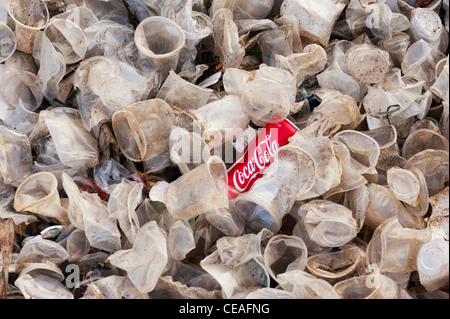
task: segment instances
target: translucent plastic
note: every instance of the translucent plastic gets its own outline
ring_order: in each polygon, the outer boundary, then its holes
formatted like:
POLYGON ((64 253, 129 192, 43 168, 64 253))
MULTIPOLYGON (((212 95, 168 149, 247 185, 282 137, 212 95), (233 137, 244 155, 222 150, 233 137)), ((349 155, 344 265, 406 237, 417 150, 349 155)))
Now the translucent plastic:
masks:
POLYGON ((341 248, 339 251, 315 255, 308 257, 306 266, 309 272, 317 277, 333 283, 343 280, 351 276, 356 276, 361 275, 364 273, 367 266, 367 259, 364 251, 360 247, 348 245, 341 248))
POLYGON ((311 44, 304 47, 302 53, 296 53, 289 55, 284 56, 282 55, 276 55, 276 66, 281 69, 289 71, 293 74, 296 79, 298 85, 299 85, 312 76, 322 71, 326 65, 327 59, 326 51, 319 45, 315 44, 311 44))
POLYGON ((342 3, 337 3, 327 0, 314 1, 310 0, 305 1, 293 0, 285 0, 281 6, 280 12, 281 16, 291 14, 295 15, 299 23, 299 31, 301 35, 314 41, 318 41, 322 46, 327 47, 333 27, 341 13, 346 6, 342 3))
POLYGON ((50 262, 58 265, 69 259, 69 255, 65 248, 59 244, 51 240, 40 238, 34 238, 26 242, 26 243, 21 250, 18 257, 18 262, 20 265, 24 265, 45 262, 50 262))
POLYGON ((5 127, 6 126, 0 125, 0 142, 2 146, 0 149, 0 171, 3 182, 10 185, 18 186, 26 177, 32 173, 31 169, 32 163, 32 156, 29 138, 24 134, 18 133, 5 127))
POLYGON ((234 208, 245 222, 248 230, 256 232, 266 228, 276 234, 281 228, 283 218, 289 211, 293 204, 293 199, 288 198, 285 194, 283 194, 274 174, 266 174, 254 183, 248 192, 242 193, 233 201, 234 208))
POLYGON ((334 291, 332 285, 325 281, 326 280, 316 278, 315 276, 308 273, 304 271, 298 270, 292 270, 279 275, 278 278, 279 285, 285 290, 289 292, 297 299, 340 299, 339 295, 334 291))
POLYGON ((449 143, 447 139, 438 132, 433 131, 428 129, 418 129, 411 133, 405 141, 402 148, 402 158, 408 159, 420 152, 427 149, 433 149, 442 150, 448 152, 449 150, 449 143))
POLYGON ((313 198, 322 195, 340 184, 341 176, 341 169, 335 151, 329 138, 323 137, 304 139, 299 138, 294 140, 295 136, 291 140, 292 142, 286 146, 280 148, 276 157, 276 181, 282 193, 291 198, 298 200, 303 200, 313 198))
POLYGON ((200 262, 200 266, 218 281, 221 287, 224 298, 231 298, 240 294, 246 295, 251 291, 256 289, 270 286, 270 278, 266 268, 262 261, 262 257, 263 245, 272 234, 266 229, 256 234, 248 234, 237 237, 222 237, 216 242, 217 250, 211 253, 200 262))
POLYGON ((333 288, 340 297, 344 299, 412 299, 411 295, 403 289, 398 286, 396 282, 380 273, 374 273, 351 278, 340 282, 334 285, 333 288))
POLYGON ((118 251, 121 247, 121 236, 117 226, 117 221, 110 216, 106 205, 97 194, 93 194, 86 192, 82 192, 70 176, 63 172, 62 175, 62 181, 64 189, 69 199, 68 212, 68 217, 72 225, 79 229, 84 230, 89 242, 92 247, 111 252, 118 251))
POLYGON ((5 24, 1 22, 0 23, 0 64, 9 58, 10 58, 15 51, 17 47, 17 42, 13 31, 5 24))
POLYGON ((437 290, 449 282, 449 247, 448 242, 441 238, 435 239, 423 245, 420 250, 417 256, 417 265, 420 281, 421 284, 429 291, 433 291, 437 290))
POLYGON ((79 106, 81 117, 86 128, 89 130, 98 125, 110 120, 114 112, 139 101, 147 99, 147 97, 156 95, 156 91, 160 84, 160 78, 154 73, 148 73, 144 76, 142 72, 138 70, 131 65, 114 59, 100 56, 96 56, 83 61, 78 67, 73 80, 74 86, 78 90, 76 98, 79 106))
POLYGON ((171 20, 163 17, 150 17, 139 23, 135 32, 135 42, 139 51, 138 60, 139 65, 143 70, 152 69, 157 69, 166 78, 171 70, 175 71, 178 63, 179 55, 185 44, 186 39, 183 30, 178 24, 171 20))
POLYGON ((307 249, 306 245, 302 239, 296 236, 291 236, 280 234, 281 235, 276 235, 270 238, 264 251, 264 262, 271 277, 276 280, 278 275, 293 270, 304 270, 307 262, 307 249))
POLYGON ((64 107, 42 111, 40 114, 52 137, 58 156, 62 163, 68 167, 79 169, 96 166, 98 162, 98 150, 97 141, 91 133, 87 131, 84 127, 78 110, 64 107))
POLYGON ((26 211, 49 217, 55 218, 64 225, 68 225, 69 221, 67 216, 67 212, 61 205, 58 190, 58 183, 56 177, 51 173, 43 172, 34 174, 27 178, 18 188, 15 195, 14 204, 14 208, 19 211, 26 211))
POLYGON ((289 56, 293 54, 292 46, 287 36, 285 31, 281 29, 274 29, 262 33, 258 40, 258 45, 261 49, 262 53, 262 59, 264 63, 270 66, 276 66, 276 60, 277 56, 289 56))
POLYGON ((197 133, 189 131, 177 126, 173 126, 170 135, 170 140, 169 144, 170 154, 170 158, 178 167, 181 173, 185 174, 201 164, 206 162, 210 156, 210 149, 201 135, 197 133))
POLYGON ((222 159, 216 156, 211 156, 208 161, 170 183, 164 182, 159 182, 154 185, 150 192, 150 200, 164 202, 169 212, 174 218, 186 220, 215 209, 228 207, 227 178, 225 165, 222 159))
POLYGON ((109 262, 113 265, 126 271, 127 276, 137 289, 142 293, 146 293, 153 290, 168 261, 168 256, 166 242, 166 235, 157 225, 155 221, 151 221, 141 227, 136 235, 135 241, 131 249, 117 251, 108 257, 109 262))
POLYGON ((87 51, 88 45, 86 37, 82 29, 76 24, 70 20, 52 18, 44 30, 44 32, 55 47, 63 54, 66 64, 72 64, 81 61, 85 56, 87 51))
POLYGON ((429 199, 432 209, 432 212, 427 224, 427 228, 431 230, 435 234, 447 240, 449 239, 449 213, 447 209, 448 205, 447 205, 449 198, 449 187, 446 187, 440 192, 436 194, 429 199))
POLYGON ((213 34, 215 45, 215 53, 223 64, 223 68, 239 68, 243 60, 245 53, 245 51, 240 41, 237 27, 233 19, 233 13, 230 9, 222 8, 215 12, 212 18, 213 26, 213 34))
POLYGON ((23 104, 25 108, 32 111, 37 109, 43 101, 43 94, 40 81, 37 75, 38 69, 33 60, 32 57, 23 53, 16 51, 4 64, 0 71, 0 97, 14 110, 19 104, 23 104))
POLYGON ((441 40, 441 34, 444 28, 438 13, 431 9, 425 8, 416 8, 411 11, 411 26, 410 31, 412 35, 412 40, 415 41, 422 39, 430 44, 435 48, 438 48, 441 40))
POLYGON ((196 109, 207 104, 210 99, 214 96, 213 90, 204 88, 191 83, 181 78, 179 75, 172 71, 170 71, 168 76, 161 87, 156 97, 165 101, 170 105, 185 110, 196 109))
POLYGON ((361 44, 350 49, 346 54, 346 64, 352 75, 356 80, 362 83, 369 84, 380 83, 383 79, 390 67, 390 59, 389 54, 385 51, 366 44, 361 44))
POLYGON ((112 118, 112 123, 113 129, 120 147, 124 155, 129 159, 137 162, 146 161, 161 154, 168 151, 168 143, 173 121, 173 116, 170 106, 164 101, 160 99, 153 99, 135 103, 115 112, 112 118))
POLYGON ((324 89, 322 92, 321 100, 322 100, 320 105, 314 109, 306 124, 306 127, 297 133, 299 137, 306 138, 325 136, 331 136, 343 129, 351 130, 355 129, 364 118, 364 115, 360 114, 357 102, 352 96, 343 94, 339 91, 324 89))
POLYGON ((168 234, 167 241, 168 250, 171 257, 176 260, 183 260, 189 252, 195 248, 195 244, 194 235, 192 229, 186 221, 177 220, 171 227, 168 234))
POLYGON ((76 229, 71 233, 67 239, 66 245, 66 249, 69 255, 69 262, 78 262, 81 258, 89 253, 91 247, 87 238, 84 231, 79 229, 76 229))
POLYGON ((107 205, 108 211, 110 217, 117 220, 121 229, 130 243, 133 244, 137 233, 140 227, 142 226, 136 213, 136 210, 138 206, 142 201, 143 184, 134 182, 124 179, 123 179, 121 183, 114 185, 111 190, 107 205))
POLYGON ((14 283, 15 286, 20 289, 21 292, 26 299, 74 299, 74 295, 72 293, 62 282, 64 275, 60 269, 52 262, 47 262, 45 263, 35 263, 31 264, 21 271, 19 276, 14 283))
POLYGON ((397 273, 408 273, 417 270, 416 258, 421 246, 431 239, 431 233, 426 229, 412 229, 403 227, 396 216, 385 220, 377 229, 368 245, 367 252, 370 263, 376 263, 382 273, 386 272, 397 273))
POLYGON ((304 223, 307 232, 311 241, 322 247, 338 247, 344 245, 355 237, 358 231, 356 222, 350 210, 344 206, 325 200, 313 200, 301 206, 300 207, 298 213, 304 223))
POLYGON ((366 213, 365 223, 370 229, 374 230, 385 220, 392 217, 397 217, 404 228, 405 227, 419 229, 424 228, 424 222, 423 218, 409 211, 388 187, 371 183, 368 187, 368 196, 369 202, 366 213))
POLYGON ((66 63, 63 55, 54 48, 47 36, 42 32, 38 32, 34 44, 34 48, 32 53, 35 60, 39 62, 38 78, 42 85, 42 91, 46 99, 53 100, 57 98, 59 94, 59 84, 63 78, 66 72, 66 63))
POLYGON ((116 275, 112 275, 107 277, 96 280, 93 282, 88 284, 86 290, 83 295, 81 299, 149 299, 148 294, 140 293, 128 278, 116 275))
POLYGON ((228 141, 233 140, 238 132, 242 132, 248 127, 250 120, 246 110, 246 108, 239 97, 230 95, 219 100, 207 104, 195 110, 191 110, 191 112, 196 118, 203 129, 203 136, 210 140, 209 147, 214 147, 219 146, 228 141))
POLYGON ((415 207, 417 209, 408 209, 413 213, 422 216, 426 214, 428 210, 428 199, 429 201, 428 191, 425 178, 420 170, 414 168, 407 170, 396 167, 393 167, 387 171, 387 181, 390 188, 398 199, 411 206, 415 207))
POLYGON ((433 196, 444 188, 444 185, 449 179, 448 169, 449 165, 449 157, 448 152, 441 150, 435 150, 429 149, 420 152, 411 157, 405 164, 404 168, 407 169, 414 167, 418 168, 422 172, 425 177, 430 197, 433 196))
POLYGON ((41 30, 45 28, 49 20, 49 12, 46 3, 41 0, 14 0, 9 2, 9 14, 15 23, 15 34, 17 42, 17 50, 31 54, 33 51, 34 43, 37 33, 41 30))

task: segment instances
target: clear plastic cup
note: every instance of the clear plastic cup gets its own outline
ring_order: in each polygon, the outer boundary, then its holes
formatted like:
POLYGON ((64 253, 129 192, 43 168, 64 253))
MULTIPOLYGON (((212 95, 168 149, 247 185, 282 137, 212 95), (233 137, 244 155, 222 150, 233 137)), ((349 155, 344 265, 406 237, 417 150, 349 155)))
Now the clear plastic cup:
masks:
POLYGON ((9 6, 9 14, 15 23, 15 34, 17 42, 17 50, 31 54, 33 51, 34 41, 38 31, 44 29, 49 20, 49 12, 46 3, 42 0, 11 0, 9 6))
POLYGON ((227 176, 226 168, 221 158, 217 156, 211 156, 208 161, 170 183, 164 182, 158 182, 150 189, 150 198, 155 201, 159 201, 165 203, 169 212, 174 218, 181 219, 189 219, 216 209, 223 208, 228 208, 228 199, 227 176))
POLYGON ((12 56, 15 51, 17 47, 17 42, 13 31, 5 24, 1 22, 0 23, 0 63, 4 62, 5 61, 12 56))
POLYGON ((55 218, 64 225, 68 225, 69 221, 67 216, 67 212, 61 205, 58 190, 58 182, 56 178, 52 173, 43 172, 41 173, 37 173, 32 175, 22 182, 19 186, 16 192, 14 202, 14 208, 19 211, 27 211, 39 214, 45 216, 55 218))
POLYGON ((164 78, 168 76, 170 70, 176 70, 180 53, 185 44, 186 38, 183 30, 178 24, 171 20, 163 17, 149 17, 141 22, 136 29, 135 34, 135 39, 136 45, 139 51, 138 62, 143 70, 148 69, 157 69, 162 73, 164 78))
POLYGON ((273 174, 266 174, 254 183, 250 190, 237 196, 233 203, 235 210, 245 222, 248 229, 256 233, 265 227, 276 234, 281 229, 283 217, 288 214, 295 200, 289 198, 282 193, 273 174))
POLYGON ((68 20, 57 18, 52 18, 45 28, 44 32, 55 47, 63 54, 66 64, 74 64, 84 59, 87 51, 88 45, 86 37, 82 29, 75 23, 70 20, 68 20))
POLYGON ((159 155, 165 152, 169 152, 168 148, 171 128, 173 123, 173 116, 171 108, 164 100, 158 99, 153 99, 135 103, 115 112, 112 118, 113 129, 120 147, 123 153, 128 159, 138 162, 146 161, 159 155))
POLYGON ((282 5, 280 11, 281 16, 292 14, 296 16, 299 23, 299 31, 301 35, 310 39, 313 41, 317 41, 325 47, 327 47, 334 25, 345 7, 343 3, 326 0, 312 1, 314 0, 285 0, 282 5))
POLYGON ((449 283, 449 246, 448 241, 446 241, 442 238, 437 238, 425 244, 421 247, 417 257, 417 269, 419 274, 420 282, 428 291, 435 291, 449 283))
POLYGON ((27 177, 32 174, 32 164, 33 162, 30 142, 27 135, 9 129, 3 125, 0 125, 0 142, 2 146, 0 149, 0 158, 2 165, 0 165, 0 175, 4 183, 18 186, 27 177))

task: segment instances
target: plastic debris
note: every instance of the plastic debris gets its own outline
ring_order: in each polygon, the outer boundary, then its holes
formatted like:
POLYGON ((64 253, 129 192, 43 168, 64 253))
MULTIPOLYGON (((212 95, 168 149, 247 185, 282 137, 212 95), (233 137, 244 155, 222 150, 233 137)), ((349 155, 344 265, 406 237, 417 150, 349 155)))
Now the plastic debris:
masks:
POLYGON ((449 299, 449 1, 443 0, 0 0, 0 299, 449 299))

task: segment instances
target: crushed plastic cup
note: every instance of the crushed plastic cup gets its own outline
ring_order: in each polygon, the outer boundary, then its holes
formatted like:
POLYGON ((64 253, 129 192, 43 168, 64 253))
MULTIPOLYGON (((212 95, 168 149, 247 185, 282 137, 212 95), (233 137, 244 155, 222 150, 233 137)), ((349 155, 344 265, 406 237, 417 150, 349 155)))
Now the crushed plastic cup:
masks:
POLYGON ((41 89, 44 96, 47 100, 53 100, 57 98, 59 94, 59 84, 62 80, 66 72, 66 62, 62 53, 59 52, 52 44, 50 40, 44 32, 40 31, 36 34, 33 49, 33 57, 39 62, 38 79, 41 85, 41 89))
POLYGON ((207 104, 197 109, 190 111, 195 117, 203 129, 203 135, 209 140, 213 140, 209 143, 211 147, 219 146, 228 141, 233 140, 237 133, 243 131, 248 127, 250 120, 246 110, 246 108, 239 97, 230 95, 216 101, 207 104))
POLYGON ((177 70, 179 55, 185 44, 186 38, 183 30, 178 24, 171 20, 163 17, 150 17, 140 22, 135 31, 135 40, 139 53, 138 58, 138 62, 143 69, 156 69, 161 72, 164 78, 168 76, 170 70, 177 70))
POLYGON ((222 159, 217 156, 211 156, 206 163, 199 166, 171 183, 163 182, 159 182, 154 185, 150 191, 150 198, 155 201, 163 202, 172 216, 176 218, 185 220, 218 208, 228 208, 228 202, 227 179, 226 169, 222 159))
POLYGON ((373 273, 355 277, 341 281, 333 286, 333 288, 340 297, 344 299, 412 299, 412 296, 405 290, 399 287, 397 283, 385 275, 378 273, 373 273))
POLYGON ((428 221, 427 228, 431 230, 435 234, 447 240, 449 239, 449 214, 446 208, 449 197, 449 188, 447 187, 440 192, 429 198, 429 200, 432 207, 432 212, 430 217, 428 221))
POLYGON ((242 0, 237 0, 233 12, 235 18, 239 20, 244 19, 264 19, 271 11, 274 4, 274 0, 265 0, 261 1, 249 0, 250 1, 242 0))
POLYGON ((17 42, 17 50, 31 54, 33 50, 35 38, 39 31, 45 28, 49 20, 49 12, 46 3, 41 0, 12 0, 9 4, 9 15, 15 23, 15 34, 17 42))
POLYGON ((274 30, 270 30, 265 32, 259 37, 258 44, 261 49, 262 53, 262 59, 264 63, 270 66, 276 66, 276 59, 275 61, 277 55, 286 56, 293 54, 292 46, 291 46, 284 30, 280 29, 276 29, 274 30))
POLYGON ((84 27, 80 25, 86 37, 88 44, 88 49, 86 53, 86 57, 89 58, 99 55, 116 59, 116 60, 133 65, 137 68, 140 69, 137 56, 138 54, 137 48, 134 39, 135 31, 128 26, 120 24, 116 22, 108 20, 94 20, 87 22, 88 24, 84 27))
POLYGON ((327 47, 333 27, 342 11, 344 10, 345 5, 328 0, 314 1, 310 0, 306 1, 292 0, 285 0, 281 6, 280 12, 281 16, 288 14, 291 14, 295 15, 299 23, 299 31, 301 35, 310 39, 313 41, 318 41, 322 46, 327 47))
POLYGON ((253 231, 259 231, 266 228, 272 232, 276 233, 281 229, 283 217, 288 214, 293 204, 293 200, 284 195, 278 185, 274 174, 267 173, 255 182, 249 191, 240 194, 234 199, 233 203, 236 213, 240 215, 245 222, 247 228, 253 231))
POLYGON ((113 129, 120 147, 124 155, 131 160, 137 162, 146 161, 164 152, 168 152, 168 141, 173 121, 171 108, 166 102, 160 99, 153 99, 135 103, 125 108, 114 113, 112 120, 113 129))
POLYGON ((293 270, 304 270, 307 262, 307 249, 306 245, 302 239, 296 236, 291 236, 280 234, 272 237, 268 241, 264 251, 264 262, 271 277, 276 280, 278 275, 293 270))
POLYGON ((66 64, 74 64, 84 59, 87 51, 88 45, 86 37, 82 29, 75 23, 70 20, 66 20, 57 18, 52 18, 45 28, 44 32, 55 47, 63 54, 66 64))
POLYGON ((301 53, 294 53, 290 55, 275 55, 276 67, 285 70, 290 71, 295 77, 298 85, 316 74, 320 73, 324 68, 327 62, 327 58, 326 51, 319 45, 315 44, 311 44, 304 47, 301 53))
POLYGON ((449 179, 448 169, 449 165, 449 157, 448 152, 441 150, 428 149, 420 152, 416 154, 407 160, 404 166, 405 169, 409 169, 415 167, 419 169, 423 174, 425 178, 427 184, 429 195, 432 196, 436 194, 443 189, 445 184, 449 179))
POLYGON ((31 111, 37 110, 43 101, 44 96, 41 88, 41 84, 39 78, 36 74, 38 71, 34 62, 28 55, 16 51, 4 64, 0 72, 2 75, 0 82, 0 96, 11 108, 15 109, 18 105, 23 104, 25 108, 31 111))
POLYGON ((298 270, 291 270, 293 271, 288 271, 279 275, 278 280, 279 285, 285 290, 289 292, 297 299, 340 299, 340 296, 333 290, 333 286, 326 281, 308 273, 304 271, 298 270))
POLYGON ((14 283, 14 284, 21 292, 26 299, 74 299, 74 295, 72 293, 62 282, 64 279, 64 274, 57 266, 57 265, 51 262, 44 263, 34 263, 29 265, 22 270, 19 276, 14 283))
POLYGON ((444 286, 449 281, 449 243, 442 238, 437 238, 425 244, 421 247, 417 257, 417 266, 421 285, 422 285, 429 291, 434 291, 444 286))
POLYGON ((354 245, 345 245, 337 251, 309 256, 307 260, 306 267, 310 273, 331 283, 335 283, 346 279, 351 276, 356 276, 364 274, 367 264, 367 258, 364 250, 354 245))
POLYGON ((68 167, 79 169, 96 166, 98 162, 98 148, 97 143, 93 135, 88 131, 84 127, 78 110, 63 107, 50 110, 41 111, 40 115, 48 130, 54 143, 59 160, 68 167), (75 141, 70 144, 65 144, 67 140, 75 141))
POLYGON ((165 101, 170 105, 177 107, 183 110, 197 109, 202 106, 206 105, 210 99, 214 96, 214 91, 210 89, 201 87, 185 80, 173 71, 169 71, 169 75, 162 85, 156 97, 165 101))
POLYGON ((313 200, 301 206, 300 207, 298 213, 304 223, 307 232, 311 241, 322 247, 337 247, 342 246, 355 238, 358 230, 358 227, 356 221, 353 217, 352 212, 346 207, 327 200, 313 200))
POLYGON ((417 270, 417 264, 416 259, 421 247, 431 239, 431 233, 426 229, 414 229, 403 227, 400 223, 398 217, 393 217, 387 219, 380 224, 376 230, 367 248, 367 255, 371 264, 377 264, 381 273, 409 273, 417 270))
POLYGON ((294 135, 289 144, 280 148, 276 157, 276 183, 280 186, 280 191, 288 197, 297 200, 311 199, 324 194, 333 188, 339 185, 341 178, 341 169, 335 151, 329 138, 323 137, 293 140, 296 135, 294 135))
POLYGON ((2 165, 0 167, 0 172, 3 183, 17 186, 26 179, 26 177, 32 174, 32 153, 29 139, 28 139, 27 135, 11 130, 0 124, 0 157, 2 165))
POLYGON ((390 188, 398 199, 405 203, 409 211, 416 215, 423 216, 428 212, 429 197, 428 190, 425 178, 421 171, 417 168, 413 168, 409 170, 402 169, 394 166, 387 171, 387 181, 390 188))
POLYGON ((1 22, 0 23, 0 63, 4 62, 5 61, 12 56, 15 51, 17 47, 17 42, 13 31, 5 24, 1 22))
POLYGON ((154 96, 160 84, 160 78, 154 73, 147 73, 144 77, 144 74, 133 66, 115 59, 100 56, 96 56, 83 61, 76 70, 73 82, 74 86, 77 90, 76 100, 79 106, 81 116, 86 129, 90 130, 94 127, 110 120, 115 111, 119 110, 136 102, 145 100, 150 96, 154 96))
POLYGON ((68 226, 69 222, 67 215, 67 212, 65 208, 61 206, 58 190, 58 182, 56 178, 53 174, 46 172, 38 173, 32 175, 22 182, 15 194, 14 205, 15 209, 19 211, 29 211, 41 215, 57 219, 61 223, 68 226))
POLYGON ((217 56, 219 56, 224 68, 239 68, 245 55, 245 50, 240 41, 237 26, 233 19, 233 12, 229 9, 225 7, 214 12, 214 16, 212 17, 213 27, 213 34, 215 45, 214 51, 217 56))
POLYGON ((422 39, 427 42, 435 48, 439 48, 439 46, 441 39, 441 35, 444 27, 442 23, 438 13, 431 9, 425 8, 414 8, 411 13, 411 26, 410 30, 412 35, 412 39, 414 42, 422 39))
POLYGON ((154 299, 167 298, 190 299, 429 299, 448 298, 449 176, 448 0, 125 0, 0 0, 0 295, 0 299, 154 299))
POLYGON ((352 75, 356 80, 362 83, 371 84, 379 83, 384 79, 385 75, 390 68, 391 63, 389 54, 385 51, 375 47, 365 44, 352 47, 346 54, 346 64, 352 75))
POLYGON ((169 145, 170 153, 170 158, 178 167, 182 175, 187 173, 196 167, 206 162, 210 156, 210 149, 201 135, 197 133, 189 131, 178 126, 174 126, 170 134, 170 141, 169 145))

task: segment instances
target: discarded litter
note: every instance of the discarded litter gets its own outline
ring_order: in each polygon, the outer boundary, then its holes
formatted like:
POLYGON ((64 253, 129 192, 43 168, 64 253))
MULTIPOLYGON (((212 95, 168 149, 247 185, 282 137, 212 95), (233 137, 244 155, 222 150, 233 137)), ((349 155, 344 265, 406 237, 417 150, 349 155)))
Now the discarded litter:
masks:
POLYGON ((448 1, 380 0, 101 0, 1 0, 0 5, 0 299, 103 299, 216 298, 428 299, 449 298, 449 44, 448 1))

